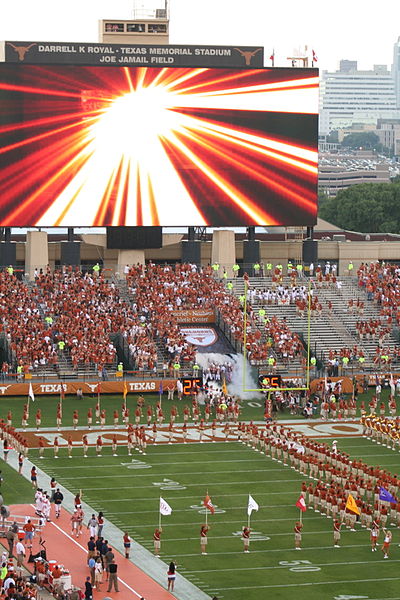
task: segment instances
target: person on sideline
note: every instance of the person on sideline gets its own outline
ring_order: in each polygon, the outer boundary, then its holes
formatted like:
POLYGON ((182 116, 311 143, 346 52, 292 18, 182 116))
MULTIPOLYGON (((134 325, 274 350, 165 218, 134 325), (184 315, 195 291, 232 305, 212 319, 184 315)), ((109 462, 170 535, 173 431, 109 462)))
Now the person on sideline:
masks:
POLYGON ((118 585, 118 579, 117 575, 118 567, 114 560, 108 565, 109 573, 109 582, 107 592, 111 592, 113 584, 116 592, 119 592, 118 585))
POLYGON ((156 528, 153 534, 154 549, 154 553, 156 557, 160 556, 161 541, 161 537, 162 529, 160 528, 156 528))
POLYGON ((176 565, 172 560, 169 565, 169 568, 167 572, 168 584, 168 591, 174 592, 173 591, 174 589, 174 585, 176 577, 176 565))
POLYGON ((86 579, 85 584, 85 597, 84 595, 85 600, 93 600, 93 589, 90 576, 89 575, 86 579))
POLYGON ((32 466, 31 471, 31 480, 32 486, 33 488, 37 488, 37 476, 36 467, 34 466, 32 466))
POLYGON ((95 584, 96 590, 100 590, 100 586, 102 582, 103 574, 103 568, 101 560, 102 559, 98 556, 96 559, 94 570, 95 580, 95 584))
POLYGON ((53 501, 55 506, 55 510, 56 518, 60 518, 61 509, 61 505, 63 501, 64 497, 62 493, 59 488, 57 488, 53 496, 53 501))
POLYGON ((129 559, 129 555, 131 546, 131 541, 132 541, 128 533, 129 532, 125 532, 123 537, 123 541, 125 552, 125 558, 129 559))

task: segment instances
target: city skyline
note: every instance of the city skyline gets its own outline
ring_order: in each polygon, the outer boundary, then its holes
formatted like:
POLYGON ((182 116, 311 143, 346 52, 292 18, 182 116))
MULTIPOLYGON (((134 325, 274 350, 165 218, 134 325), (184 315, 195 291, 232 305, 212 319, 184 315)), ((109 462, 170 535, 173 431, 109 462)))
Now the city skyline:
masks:
MULTIPOLYGON (((341 59, 357 60, 359 69, 372 69, 374 64, 386 64, 390 68, 393 61, 393 46, 400 34, 400 4, 394 0, 382 0, 379 13, 384 20, 385 28, 377 28, 376 21, 359 0, 352 3, 339 0, 335 3, 335 11, 327 14, 326 10, 303 11, 302 7, 293 0, 289 0, 285 3, 273 5, 262 0, 248 0, 245 5, 237 0, 202 1, 201 8, 192 0, 170 0, 170 43, 178 44, 233 45, 261 45, 265 47, 266 65, 270 64, 269 57, 274 49, 276 66, 290 66, 287 57, 296 49, 307 45, 310 53, 313 49, 319 58, 316 66, 323 70, 336 70, 341 59)), ((34 4, 25 0, 21 0, 17 3, 0 3, 0 40, 75 41, 98 42, 98 19, 132 19, 134 5, 153 6, 156 0, 145 0, 136 3, 132 0, 88 0, 84 3, 72 0, 64 6, 49 0, 39 0, 34 4)), ((163 0, 159 0, 159 5, 163 6, 163 0)))

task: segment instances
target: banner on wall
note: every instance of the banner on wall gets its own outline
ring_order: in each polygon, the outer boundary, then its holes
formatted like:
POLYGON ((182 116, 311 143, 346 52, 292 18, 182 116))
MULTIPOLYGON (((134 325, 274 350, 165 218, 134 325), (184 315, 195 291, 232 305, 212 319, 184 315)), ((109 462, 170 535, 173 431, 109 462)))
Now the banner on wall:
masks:
POLYGON ((215 323, 215 314, 214 310, 210 309, 198 310, 186 310, 174 311, 172 312, 173 316, 177 319, 178 323, 215 323))
MULTIPOLYGON (((59 396, 62 392, 66 395, 76 394, 77 390, 81 389, 84 395, 93 394, 97 394, 98 388, 98 382, 67 381, 69 382, 53 382, 9 383, 11 384, 3 383, 0 386, 0 398, 3 396, 28 396, 29 386, 32 385, 33 392, 35 396, 46 395, 55 395, 59 396)), ((101 381, 101 394, 119 394, 123 395, 125 384, 129 393, 143 393, 145 392, 154 393, 159 391, 160 381, 155 379, 154 380, 146 379, 147 380, 123 381, 101 381)), ((175 383, 175 380, 169 379, 162 379, 164 388, 166 388, 171 382, 175 383)))

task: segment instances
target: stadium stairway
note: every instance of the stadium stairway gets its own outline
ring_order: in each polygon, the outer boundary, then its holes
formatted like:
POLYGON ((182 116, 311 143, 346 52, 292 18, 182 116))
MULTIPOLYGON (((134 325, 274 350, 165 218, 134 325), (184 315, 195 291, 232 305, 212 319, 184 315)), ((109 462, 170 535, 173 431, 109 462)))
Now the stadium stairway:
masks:
MULTIPOLYGON (((169 362, 170 358, 164 343, 159 337, 155 337, 154 340, 156 344, 157 352, 157 371, 161 373, 163 372, 163 367, 164 361, 169 362)), ((126 280, 116 279, 113 280, 120 294, 120 297, 132 307, 134 300, 134 295, 130 289, 128 288, 126 280)))
MULTIPOLYGON (((329 319, 325 305, 321 316, 312 317, 310 323, 310 332, 311 350, 318 354, 329 348, 340 350, 342 347, 355 345, 355 340, 347 330, 335 318, 329 319)), ((295 305, 268 305, 258 302, 251 305, 255 315, 257 315, 260 308, 266 309, 266 317, 275 316, 280 319, 285 319, 289 327, 295 332, 301 335, 306 343, 308 336, 308 323, 307 312, 303 319, 297 314, 295 305)), ((250 278, 250 288, 263 290, 271 288, 271 278, 250 278)), ((244 295, 244 283, 242 279, 232 279, 234 286, 234 293, 238 295, 244 295)), ((283 283, 284 286, 289 285, 289 278, 284 278, 283 283)), ((307 280, 304 280, 304 285, 307 285, 307 280)))
MULTIPOLYGON (((377 344, 374 340, 359 339, 356 328, 356 324, 359 320, 380 319, 379 308, 374 302, 368 301, 364 290, 359 288, 355 278, 343 278, 340 290, 335 287, 329 287, 313 288, 313 293, 317 295, 323 308, 321 316, 311 317, 310 330, 311 350, 316 352, 318 358, 322 352, 326 360, 329 349, 339 351, 344 347, 351 348, 356 345, 363 350, 366 358, 365 369, 375 370, 373 361, 377 344), (347 311, 348 303, 350 299, 363 301, 365 305, 363 317, 347 311), (328 315, 328 301, 332 302, 332 316, 328 315)), ((306 342, 308 336, 307 327, 308 329, 307 316, 301 318, 297 314, 295 305, 264 305, 257 299, 252 305, 253 312, 256 316, 260 308, 265 308, 267 316, 275 316, 281 319, 285 318, 290 328, 295 332, 302 335, 306 342)), ((271 278, 263 277, 254 277, 249 279, 249 286, 253 289, 265 290, 271 288, 271 278)), ((229 280, 233 283, 233 293, 238 296, 244 295, 244 282, 242 278, 229 280)), ((392 333, 385 341, 385 347, 392 348, 396 345, 396 341, 392 333)), ((283 277, 283 287, 289 286, 291 280, 287 277, 283 277)), ((299 281, 299 285, 308 285, 308 278, 299 281)))
MULTIPOLYGON (((359 287, 355 278, 349 278, 343 281, 341 292, 341 296, 337 301, 333 296, 331 299, 336 316, 342 321, 344 325, 356 340, 356 344, 363 349, 367 358, 372 362, 378 344, 377 340, 367 339, 360 340, 356 328, 356 323, 361 320, 368 321, 371 319, 377 320, 381 320, 380 311, 380 307, 371 300, 367 300, 367 296, 365 290, 359 287), (364 301, 364 312, 363 316, 348 312, 348 302, 350 299, 364 301)), ((393 349, 397 343, 392 330, 391 334, 385 340, 383 347, 393 349)))

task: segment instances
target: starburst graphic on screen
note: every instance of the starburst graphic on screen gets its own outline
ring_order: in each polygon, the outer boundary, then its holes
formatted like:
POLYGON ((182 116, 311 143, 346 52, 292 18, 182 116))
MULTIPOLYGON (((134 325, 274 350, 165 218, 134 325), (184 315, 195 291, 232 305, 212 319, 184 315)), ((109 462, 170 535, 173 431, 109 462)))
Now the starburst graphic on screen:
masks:
POLYGON ((2 225, 73 226, 166 225, 268 225, 311 223, 316 219, 317 158, 316 140, 309 130, 316 130, 318 83, 312 70, 302 78, 277 78, 274 70, 194 69, 173 68, 35 67, 23 65, 12 77, 1 77, 0 90, 4 118, 0 130, 1 153, 4 166, 0 175, 0 221, 2 225))

